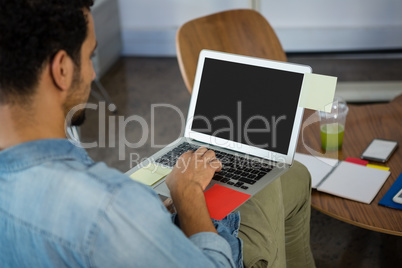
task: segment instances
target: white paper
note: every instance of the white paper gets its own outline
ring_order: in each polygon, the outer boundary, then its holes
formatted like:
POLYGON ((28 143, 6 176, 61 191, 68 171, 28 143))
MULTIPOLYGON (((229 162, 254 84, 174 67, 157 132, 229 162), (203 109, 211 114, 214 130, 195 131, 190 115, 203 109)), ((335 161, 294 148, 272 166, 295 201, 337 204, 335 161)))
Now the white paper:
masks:
POLYGON ((370 204, 381 188, 390 174, 390 172, 388 171, 377 169, 342 161, 327 178, 317 189, 317 190, 325 192, 345 198, 368 204, 370 204))
POLYGON ((311 175, 312 181, 312 188, 317 188, 317 187, 322 180, 333 168, 338 162, 338 160, 337 159, 333 159, 304 154, 299 153, 295 153, 295 155, 294 159, 300 162, 307 167, 311 175))

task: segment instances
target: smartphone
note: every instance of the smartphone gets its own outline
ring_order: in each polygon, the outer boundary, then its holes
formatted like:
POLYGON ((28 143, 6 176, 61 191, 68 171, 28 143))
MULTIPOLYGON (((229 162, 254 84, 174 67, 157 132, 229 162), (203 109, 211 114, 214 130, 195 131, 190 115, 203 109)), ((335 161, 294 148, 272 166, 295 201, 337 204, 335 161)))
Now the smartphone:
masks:
POLYGON ((382 139, 373 139, 373 140, 361 155, 361 159, 369 160, 379 162, 384 162, 388 161, 388 160, 392 154, 396 149, 398 145, 397 141, 386 140, 382 139))
POLYGON ((402 204, 402 189, 393 197, 393 201, 397 203, 402 204))

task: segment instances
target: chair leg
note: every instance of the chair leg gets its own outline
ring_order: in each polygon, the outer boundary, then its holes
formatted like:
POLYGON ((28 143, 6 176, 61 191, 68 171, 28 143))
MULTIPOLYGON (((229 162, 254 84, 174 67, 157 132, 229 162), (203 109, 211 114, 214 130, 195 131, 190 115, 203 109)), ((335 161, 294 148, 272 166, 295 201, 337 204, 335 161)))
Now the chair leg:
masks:
POLYGON ((80 144, 80 132, 79 127, 75 126, 70 126, 66 128, 67 134, 66 132, 67 139, 68 139, 74 143, 78 144, 76 145, 80 144))
POLYGON ((250 5, 249 3, 250 8, 255 10, 259 12, 261 11, 261 5, 260 0, 249 0, 250 5))

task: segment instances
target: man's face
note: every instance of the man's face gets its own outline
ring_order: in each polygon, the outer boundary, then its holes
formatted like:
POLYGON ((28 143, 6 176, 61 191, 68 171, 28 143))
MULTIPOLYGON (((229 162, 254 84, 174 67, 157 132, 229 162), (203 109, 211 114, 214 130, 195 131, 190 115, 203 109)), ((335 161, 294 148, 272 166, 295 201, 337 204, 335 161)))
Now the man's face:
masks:
MULTIPOLYGON (((85 10, 86 15, 88 20, 88 25, 87 23, 88 31, 87 36, 81 48, 80 64, 81 64, 80 68, 75 67, 72 84, 67 97, 64 107, 65 111, 65 115, 75 106, 79 104, 86 103, 88 100, 91 89, 91 82, 95 79, 96 75, 93 66, 92 60, 92 56, 97 45, 94 28, 94 23, 92 15, 89 11, 85 10)), ((71 124, 76 126, 80 125, 84 122, 85 118, 85 110, 78 110, 73 116, 71 120, 71 124)))

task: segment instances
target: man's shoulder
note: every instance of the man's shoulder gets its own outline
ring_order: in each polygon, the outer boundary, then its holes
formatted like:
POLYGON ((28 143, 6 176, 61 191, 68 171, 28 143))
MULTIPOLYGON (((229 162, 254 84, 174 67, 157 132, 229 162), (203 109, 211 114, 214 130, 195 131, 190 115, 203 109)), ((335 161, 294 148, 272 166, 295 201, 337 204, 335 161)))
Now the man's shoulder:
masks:
POLYGON ((67 161, 57 162, 52 165, 48 165, 45 169, 49 169, 50 178, 44 178, 44 182, 42 186, 52 185, 50 187, 57 191, 66 198, 65 204, 69 206, 74 210, 91 210, 93 211, 106 209, 110 204, 118 199, 123 199, 122 202, 133 203, 137 202, 138 200, 158 198, 157 194, 150 188, 140 183, 134 181, 118 170, 108 167, 105 163, 101 162, 94 163, 90 165, 83 165, 67 161), (56 177, 51 176, 56 174, 56 177))
MULTIPOLYGON (((57 241, 64 241, 63 244, 77 249, 88 243, 94 226, 98 224, 111 208, 125 211, 129 208, 133 209, 130 204, 159 204, 158 195, 148 187, 134 181, 119 171, 108 167, 103 163, 94 163, 90 165, 81 164, 76 161, 62 160, 64 161, 52 161, 35 166, 13 175, 14 187, 10 191, 17 190, 13 193, 9 192, 13 197, 5 198, 6 202, 10 201, 8 208, 9 219, 17 226, 21 223, 29 227, 31 233, 46 239, 57 241)), ((135 207, 138 213, 147 208, 140 206, 135 207)))

